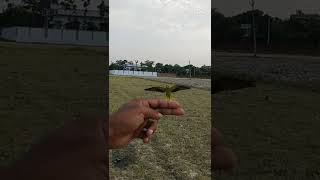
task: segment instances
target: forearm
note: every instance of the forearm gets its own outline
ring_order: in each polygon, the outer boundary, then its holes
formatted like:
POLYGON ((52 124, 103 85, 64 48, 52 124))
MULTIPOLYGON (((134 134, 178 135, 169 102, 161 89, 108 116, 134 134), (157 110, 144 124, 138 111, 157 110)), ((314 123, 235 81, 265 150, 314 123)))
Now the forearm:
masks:
POLYGON ((106 139, 103 129, 104 123, 102 119, 83 119, 81 120, 72 122, 62 129, 51 135, 43 142, 37 145, 27 154, 25 158, 17 162, 14 167, 10 168, 6 173, 6 179, 35 179, 33 180, 42 179, 62 179, 60 180, 69 179, 105 179, 107 174, 108 162, 108 155, 106 139))
POLYGON ((108 124, 109 122, 108 129, 108 148, 111 149, 115 149, 117 148, 116 145, 117 138, 116 137, 115 130, 113 124, 113 120, 114 122, 115 118, 114 114, 111 114, 109 117, 108 124))

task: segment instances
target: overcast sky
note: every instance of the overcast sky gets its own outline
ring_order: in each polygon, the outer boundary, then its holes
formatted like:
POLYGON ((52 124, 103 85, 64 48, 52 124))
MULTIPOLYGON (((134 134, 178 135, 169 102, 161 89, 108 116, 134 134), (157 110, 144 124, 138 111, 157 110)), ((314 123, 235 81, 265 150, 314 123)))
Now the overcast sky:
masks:
POLYGON ((137 60, 142 61, 147 60, 151 60, 156 62, 183 65, 187 65, 189 60, 195 65, 199 66, 211 64, 211 1, 209 0, 109 0, 110 12, 109 22, 110 32, 110 42, 109 44, 110 60, 114 61, 118 59, 137 60))
MULTIPOLYGON (((256 0, 256 7, 271 14, 272 16, 276 16, 282 18, 289 18, 290 14, 294 14, 296 10, 296 9, 300 9, 305 12, 310 13, 320 13, 320 0, 256 0)), ((249 0, 212 0, 212 7, 216 8, 221 12, 226 15, 229 16, 235 15, 248 10, 250 9, 249 2, 249 0)))

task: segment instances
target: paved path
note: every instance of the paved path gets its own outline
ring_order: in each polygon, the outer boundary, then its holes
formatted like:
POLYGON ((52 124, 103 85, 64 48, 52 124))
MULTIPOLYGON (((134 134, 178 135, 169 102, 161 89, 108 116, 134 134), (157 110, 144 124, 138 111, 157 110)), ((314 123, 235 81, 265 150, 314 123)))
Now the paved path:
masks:
POLYGON ((320 57, 308 56, 281 55, 267 54, 259 54, 256 58, 252 57, 252 54, 240 53, 233 53, 217 52, 213 58, 213 67, 215 72, 247 74, 268 79, 273 79, 289 81, 301 81, 320 80, 320 57))
POLYGON ((189 86, 201 88, 206 89, 211 89, 211 79, 198 79, 180 78, 162 77, 145 77, 145 79, 149 79, 158 81, 168 83, 184 85, 189 86))

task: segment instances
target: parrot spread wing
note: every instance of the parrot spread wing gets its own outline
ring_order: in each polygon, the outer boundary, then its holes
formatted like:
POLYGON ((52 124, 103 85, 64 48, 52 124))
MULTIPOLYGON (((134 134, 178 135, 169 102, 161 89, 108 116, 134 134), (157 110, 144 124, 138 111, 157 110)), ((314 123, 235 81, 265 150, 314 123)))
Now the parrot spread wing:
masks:
POLYGON ((174 86, 170 88, 171 92, 176 92, 182 90, 190 89, 191 88, 186 86, 180 85, 174 85, 174 86))
POLYGON ((152 91, 161 92, 165 92, 165 88, 161 87, 153 87, 145 89, 147 91, 152 91))

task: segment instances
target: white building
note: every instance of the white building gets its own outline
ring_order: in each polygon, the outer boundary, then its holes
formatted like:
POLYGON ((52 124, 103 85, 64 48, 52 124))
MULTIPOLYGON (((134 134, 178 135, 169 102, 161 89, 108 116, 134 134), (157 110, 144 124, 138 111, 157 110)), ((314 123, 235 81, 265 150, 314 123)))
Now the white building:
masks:
POLYGON ((47 31, 43 28, 21 27, 9 27, 1 29, 1 38, 12 41, 16 42, 37 43, 61 44, 76 45, 99 46, 108 46, 108 33, 100 31, 84 31, 57 29, 48 29, 47 31))
MULTIPOLYGON (((108 25, 108 13, 107 12, 103 18, 100 14, 99 10, 96 8, 95 10, 91 9, 87 10, 82 9, 68 10, 65 9, 60 5, 56 3, 52 3, 47 13, 49 16, 49 26, 55 28, 63 28, 67 29, 68 27, 67 26, 73 22, 79 23, 81 29, 100 30, 102 30, 107 29, 108 25)), ((108 3, 108 0, 104 2, 108 3)))
MULTIPOLYGON (((60 1, 46 0, 41 0, 41 6, 44 11, 44 17, 48 17, 44 23, 42 28, 28 27, 21 27, 17 26, 13 27, 7 27, 0 29, 1 38, 8 40, 17 42, 40 43, 68 44, 77 45, 100 46, 108 46, 109 37, 108 35, 107 28, 100 28, 103 27, 108 27, 108 17, 101 17, 99 11, 95 8, 88 8, 87 13, 84 9, 68 10, 63 9, 58 3, 60 1), (68 28, 68 24, 76 22, 80 23, 80 28, 68 28), (89 28, 84 27, 85 22, 91 22, 91 26, 96 26, 97 28, 89 28)), ((92 2, 95 2, 95 6, 101 3, 101 0, 92 0, 92 2)), ((17 0, 14 5, 22 5, 17 0)), ((105 4, 108 5, 108 0, 104 0, 105 4)), ((77 2, 81 4, 79 0, 75 2, 77 2)))
MULTIPOLYGON (((83 9, 83 4, 82 0, 75 0, 76 10, 65 10, 60 4, 61 0, 40 0, 40 7, 44 10, 43 15, 48 15, 49 27, 54 28, 64 28, 66 24, 70 23, 70 21, 76 21, 80 23, 80 29, 86 29, 84 25, 87 21, 92 26, 98 27, 96 29, 92 28, 89 30, 101 30, 101 24, 108 24, 108 12, 105 17, 101 17, 97 6, 103 1, 101 0, 91 0, 86 12, 84 8, 83 9)), ((4 0, 0 0, 0 13, 2 13, 5 8, 7 8, 8 3, 12 3, 16 6, 24 5, 21 0, 11 0, 7 2, 4 0)), ((109 4, 109 0, 103 0, 104 3, 108 8, 109 4)))
POLYGON ((148 67, 144 65, 142 65, 142 66, 138 64, 133 64, 127 63, 125 64, 123 69, 125 70, 129 70, 130 71, 132 70, 137 71, 142 71, 148 67))
POLYGON ((295 20, 305 23, 311 20, 314 20, 320 22, 320 14, 306 14, 299 10, 298 11, 297 9, 296 14, 291 15, 290 18, 291 20, 295 20))
POLYGON ((124 70, 109 70, 109 74, 111 75, 118 76, 129 76, 146 77, 157 77, 158 75, 158 73, 156 72, 139 71, 134 71, 124 70))

